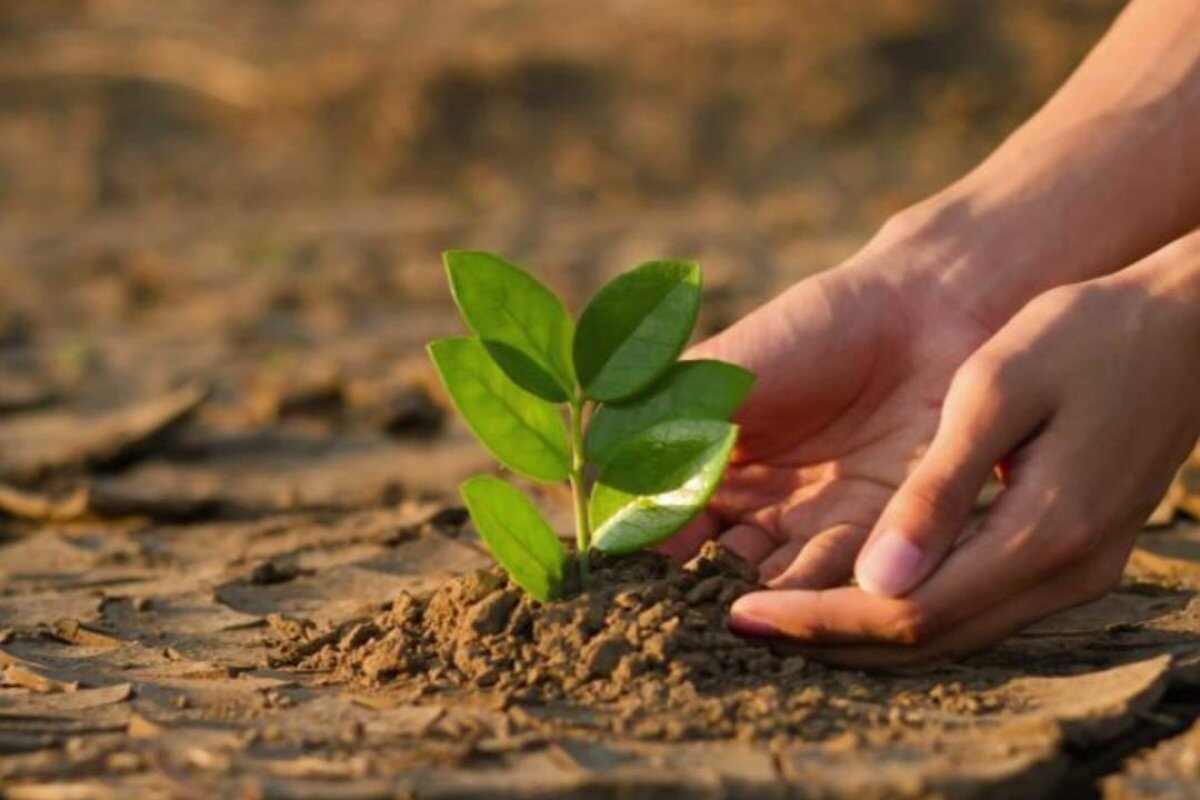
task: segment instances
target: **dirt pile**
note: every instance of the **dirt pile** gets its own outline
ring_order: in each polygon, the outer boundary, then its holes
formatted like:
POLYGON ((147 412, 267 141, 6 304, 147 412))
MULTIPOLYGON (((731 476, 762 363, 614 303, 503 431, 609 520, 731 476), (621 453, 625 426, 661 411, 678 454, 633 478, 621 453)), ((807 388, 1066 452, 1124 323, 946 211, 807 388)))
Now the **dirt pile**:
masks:
MULTIPOLYGON (((653 739, 762 738, 784 733, 818 739, 836 733, 852 712, 838 699, 838 714, 830 714, 829 697, 848 693, 864 700, 875 696, 878 687, 868 676, 826 669, 797 655, 773 651, 767 643, 739 638, 726 629, 726 614, 734 599, 755 587, 754 568, 712 542, 691 562, 681 567, 656 554, 596 559, 588 589, 551 604, 539 604, 510 584, 498 568, 462 575, 426 595, 402 594, 373 619, 318 636, 302 629, 283 633, 285 661, 330 673, 332 680, 355 682, 416 698, 450 693, 542 714, 539 721, 559 726, 586 718, 586 725, 606 727, 616 734, 653 739)), ((950 703, 953 691, 937 695, 950 703)))
POLYGON ((465 689, 484 690, 503 703, 567 701, 609 711, 614 731, 644 737, 687 738, 755 734, 755 720, 812 704, 818 691, 804 692, 804 674, 809 667, 801 656, 777 656, 763 643, 744 640, 727 631, 725 617, 731 602, 754 587, 754 568, 713 543, 683 568, 650 552, 620 559, 600 557, 593 566, 588 589, 562 601, 540 604, 510 584, 500 568, 477 571, 451 580, 429 595, 402 594, 380 615, 345 632, 341 640, 308 657, 302 666, 333 670, 341 679, 408 688, 418 695, 465 689))

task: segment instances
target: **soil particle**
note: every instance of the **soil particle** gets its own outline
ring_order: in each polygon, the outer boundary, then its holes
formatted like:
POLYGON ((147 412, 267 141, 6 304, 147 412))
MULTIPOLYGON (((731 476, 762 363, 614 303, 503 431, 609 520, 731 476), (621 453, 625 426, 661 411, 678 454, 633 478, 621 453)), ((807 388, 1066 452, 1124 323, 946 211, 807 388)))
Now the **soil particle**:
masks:
POLYGON ((383 431, 392 436, 399 437, 431 437, 441 432, 445 423, 445 410, 435 403, 427 390, 418 386, 404 388, 389 399, 379 415, 379 424, 383 431))
POLYGON ((469 518, 467 511, 463 506, 449 506, 439 510, 430 517, 428 523, 441 532, 452 535, 457 534, 469 518))
POLYGON ((293 565, 280 564, 272 561, 266 561, 256 566, 248 576, 248 581, 255 585, 272 585, 286 582, 294 579, 299 574, 299 570, 293 565))
POLYGON ((378 630, 373 623, 361 623, 352 627, 350 631, 339 641, 338 649, 344 652, 348 651, 360 646, 378 635, 378 630))
POLYGON ((464 623, 471 631, 480 636, 499 634, 507 627, 511 613, 521 599, 519 593, 513 590, 496 590, 470 608, 464 618, 464 623))
POLYGON ((594 637, 584 649, 580 672, 580 677, 587 679, 595 677, 604 678, 612 675, 624 656, 632 652, 632 645, 622 636, 615 634, 607 634, 594 637))

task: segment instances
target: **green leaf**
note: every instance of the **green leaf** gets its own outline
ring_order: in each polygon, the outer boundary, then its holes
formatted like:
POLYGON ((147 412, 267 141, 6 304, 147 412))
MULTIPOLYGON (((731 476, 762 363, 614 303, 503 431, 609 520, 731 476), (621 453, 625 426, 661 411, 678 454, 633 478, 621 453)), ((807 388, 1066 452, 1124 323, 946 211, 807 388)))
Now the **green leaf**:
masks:
POLYGON ((574 343, 574 360, 577 376, 587 395, 593 399, 608 402, 629 397, 648 385, 674 362, 688 340, 696 319, 700 297, 700 269, 695 263, 681 261, 652 261, 618 277, 601 288, 582 313, 574 343))
POLYGON ((431 342, 428 351, 446 389, 473 432, 494 457, 512 470, 533 479, 549 482, 566 480, 569 472, 569 459, 565 426, 559 407, 537 397, 518 386, 498 367, 478 339, 450 338, 431 342))
POLYGON ((679 361, 645 391, 631 399, 617 404, 605 404, 598 409, 589 422, 585 443, 585 452, 588 460, 598 464, 606 462, 623 441, 661 422, 673 419, 705 419, 728 420, 741 404, 754 381, 754 374, 735 365, 715 360, 679 361))
POLYGON ((489 252, 447 251, 443 256, 453 296, 468 327, 483 343, 504 372, 518 385, 546 400, 563 402, 575 394, 575 380, 570 358, 574 325, 560 299, 549 289, 525 271, 489 252))
POLYGON ((601 470, 591 498, 589 511, 593 529, 593 546, 600 551, 616 554, 630 553, 656 544, 668 538, 698 514, 712 495, 728 462, 737 434, 736 426, 720 420, 677 420, 659 423, 623 443, 601 470))
POLYGON ((474 524, 492 555, 506 569, 513 581, 538 600, 545 602, 557 595, 562 582, 566 556, 562 544, 530 500, 519 491, 500 479, 486 475, 477 475, 461 484, 460 491, 474 524))

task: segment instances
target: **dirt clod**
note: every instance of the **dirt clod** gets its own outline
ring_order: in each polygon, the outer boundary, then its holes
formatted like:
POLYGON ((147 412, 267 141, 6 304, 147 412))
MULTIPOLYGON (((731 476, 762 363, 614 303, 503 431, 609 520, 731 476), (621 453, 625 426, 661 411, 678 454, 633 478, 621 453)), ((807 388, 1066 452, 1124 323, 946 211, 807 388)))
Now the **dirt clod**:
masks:
POLYGON ((512 590, 496 590, 470 608, 465 618, 465 625, 478 636, 485 636, 499 633, 506 628, 511 612, 520 600, 520 595, 512 590))
POLYGON ((428 392, 422 387, 409 387, 390 397, 380 416, 380 425, 385 432, 394 437, 432 437, 443 429, 445 421, 445 411, 433 401, 428 392))

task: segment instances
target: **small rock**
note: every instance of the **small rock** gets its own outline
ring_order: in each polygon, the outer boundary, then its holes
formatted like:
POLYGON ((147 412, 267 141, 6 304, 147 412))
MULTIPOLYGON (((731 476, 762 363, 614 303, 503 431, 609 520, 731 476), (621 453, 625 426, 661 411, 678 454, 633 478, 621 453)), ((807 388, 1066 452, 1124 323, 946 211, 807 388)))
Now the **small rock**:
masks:
POLYGON ((641 599, 636 591, 630 590, 623 590, 615 595, 613 599, 614 604, 620 608, 631 609, 638 607, 641 603, 641 599))
POLYGON ((272 561, 267 561, 260 564, 253 569, 248 578, 249 582, 255 585, 270 585, 287 582, 298 576, 299 570, 291 565, 279 565, 272 561))
POLYGON ((713 675, 718 674, 720 670, 718 662, 710 655, 700 652, 685 653, 677 657, 676 663, 685 665, 693 674, 704 675, 713 675))
POLYGON ((444 533, 456 533, 469 520, 469 515, 465 507, 451 506, 439 510, 432 515, 428 521, 431 526, 444 533))
POLYGON ((717 604, 727 609, 737 599, 755 588, 753 584, 740 580, 735 580, 726 583, 717 599, 717 604))
POLYGON ((464 624, 480 636, 498 634, 507 626, 510 615, 520 599, 519 593, 511 590, 496 590, 470 608, 464 619, 464 624))
POLYGON ((361 667, 365 676, 372 681, 376 681, 394 674, 400 671, 402 666, 401 654, 397 650, 387 647, 380 647, 373 652, 364 659, 361 667))
POLYGON ((496 590, 504 587, 507 582, 504 576, 494 571, 484 570, 478 570, 466 577, 461 586, 463 603, 475 603, 483 599, 496 590))
POLYGON ((408 625, 416 624, 421 614, 421 607, 416 598, 408 592, 401 592, 392 602, 392 618, 397 624, 408 625))
POLYGON ((388 400, 386 406, 382 411, 380 423, 382 428, 387 434, 398 437, 430 437, 440 432, 444 426, 445 411, 433 401, 426 389, 420 386, 410 386, 400 391, 388 400))
POLYGON ((697 605, 711 600, 719 595, 723 587, 724 578, 718 575, 714 575, 699 581, 685 596, 685 601, 690 605, 697 605))
POLYGON ((292 618, 274 612, 267 615, 268 625, 282 638, 286 640, 301 641, 307 638, 309 632, 315 628, 314 622, 305 618, 292 618))
POLYGON ((628 685, 639 675, 646 671, 647 667, 646 657, 637 653, 630 653, 622 658, 612 674, 613 679, 619 683, 628 685))
POLYGON ((342 652, 346 652, 360 646, 366 642, 376 637, 379 632, 375 625, 371 623, 359 623, 352 628, 343 637, 338 644, 338 649, 342 652))
POLYGON ((704 544, 698 554, 683 568, 701 578, 717 575, 736 578, 755 584, 758 580, 757 568, 713 540, 704 544))
POLYGON ((586 611, 581 622, 582 629, 590 635, 599 632, 603 627, 608 611, 608 605, 603 596, 593 595, 589 600, 586 611))
POLYGON ((661 604, 657 604, 646 609, 639 614, 636 619, 637 625, 644 631, 649 631, 655 629, 663 620, 665 616, 665 611, 661 604))
POLYGON ((275 377, 261 381, 249 391, 248 406, 253 417, 260 421, 274 421, 292 417, 338 418, 344 413, 345 399, 342 381, 335 369, 325 369, 312 375, 275 377))
POLYGON ((807 661, 803 656, 797 655, 793 655, 783 659, 779 671, 781 676, 786 677, 792 677, 797 676, 803 673, 807 666, 807 661))
POLYGON ((132 752, 115 752, 108 755, 106 762, 107 769, 113 772, 135 772, 140 770, 143 766, 144 760, 139 754, 132 752))
POLYGON ((582 654, 583 658, 581 669, 582 674, 588 678, 597 677, 606 677, 612 674, 624 656, 631 652, 632 648, 628 641, 621 637, 610 635, 599 636, 589 643, 582 654))
POLYGON ((660 603, 668 598, 670 592, 670 588, 668 584, 664 582, 657 582, 651 584, 644 589, 642 593, 642 600, 645 605, 650 606, 660 603))
POLYGON ((666 662, 668 655, 668 644, 665 636, 660 633, 648 636, 642 644, 642 650, 645 655, 661 662, 666 662))

